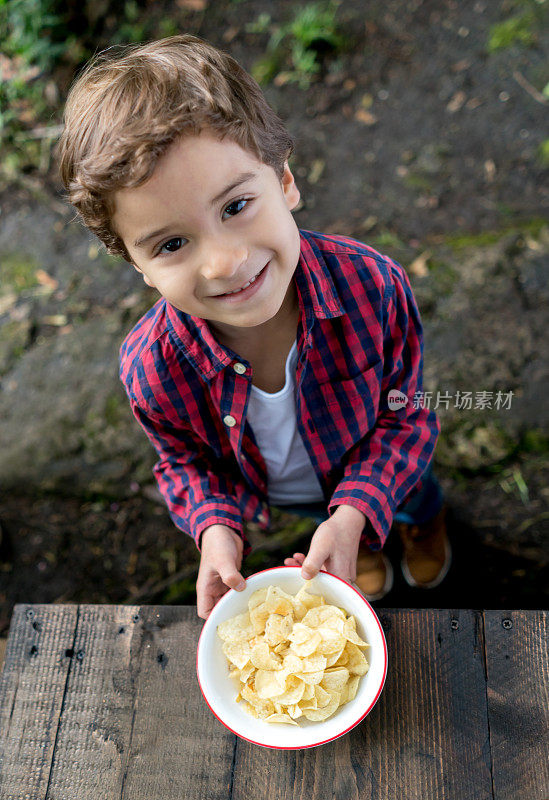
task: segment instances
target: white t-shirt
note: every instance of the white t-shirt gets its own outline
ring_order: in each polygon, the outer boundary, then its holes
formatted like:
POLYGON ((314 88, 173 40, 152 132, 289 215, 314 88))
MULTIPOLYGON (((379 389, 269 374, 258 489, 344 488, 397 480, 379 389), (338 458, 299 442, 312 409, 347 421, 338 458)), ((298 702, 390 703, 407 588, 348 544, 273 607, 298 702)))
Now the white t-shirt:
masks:
POLYGON ((318 502, 324 499, 323 492, 297 426, 296 395, 297 342, 295 340, 287 358, 285 368, 285 385, 280 391, 273 393, 265 392, 252 384, 247 415, 247 419, 253 430, 257 444, 267 466, 269 503, 285 505, 318 502))

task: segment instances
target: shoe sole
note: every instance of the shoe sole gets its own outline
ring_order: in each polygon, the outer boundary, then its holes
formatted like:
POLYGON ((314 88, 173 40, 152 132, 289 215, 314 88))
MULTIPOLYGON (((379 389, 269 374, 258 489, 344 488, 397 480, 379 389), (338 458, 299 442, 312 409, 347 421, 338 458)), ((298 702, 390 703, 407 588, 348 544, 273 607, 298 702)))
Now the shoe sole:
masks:
POLYGON ((420 588, 429 589, 437 587, 444 579, 448 573, 452 562, 452 552, 450 544, 447 539, 445 542, 445 561, 437 577, 428 583, 418 583, 413 577, 404 559, 401 560, 401 568, 403 576, 407 584, 413 588, 420 588))
POLYGON ((372 602, 381 599, 386 596, 393 587, 394 579, 394 573, 392 565, 388 558, 383 553, 382 556, 386 572, 386 577, 384 586, 376 595, 366 595, 355 582, 350 582, 353 586, 368 602, 372 602))

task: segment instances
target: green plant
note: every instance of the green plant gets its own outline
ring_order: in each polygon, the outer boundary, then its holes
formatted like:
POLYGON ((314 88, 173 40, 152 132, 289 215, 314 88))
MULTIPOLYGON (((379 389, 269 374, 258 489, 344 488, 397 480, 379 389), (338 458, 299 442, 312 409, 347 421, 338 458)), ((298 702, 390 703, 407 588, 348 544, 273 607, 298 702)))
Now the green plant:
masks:
MULTIPOLYGON (((280 82, 297 82, 301 88, 307 88, 320 70, 322 54, 328 52, 337 52, 343 48, 344 40, 338 28, 336 17, 338 3, 333 0, 327 4, 322 2, 311 3, 298 10, 293 19, 283 25, 273 27, 267 47, 266 55, 252 67, 252 73, 258 82, 266 84, 277 75, 280 82)), ((261 14, 255 22, 247 26, 247 32, 262 34, 269 29, 271 19, 268 14, 261 14)))
POLYGON ((549 167, 549 139, 545 139, 540 143, 538 151, 538 157, 541 163, 545 167, 549 167))
POLYGON ((58 59, 77 38, 68 31, 66 23, 66 4, 56 0, 0 0, 0 37, 3 43, 2 50, 6 57, 20 56, 25 65, 33 65, 41 72, 48 72, 58 59))
POLYGON ((542 30, 546 24, 546 0, 516 0, 512 5, 517 11, 514 15, 494 25, 490 28, 487 45, 488 52, 493 53, 515 45, 528 47, 536 42, 536 31, 542 30))

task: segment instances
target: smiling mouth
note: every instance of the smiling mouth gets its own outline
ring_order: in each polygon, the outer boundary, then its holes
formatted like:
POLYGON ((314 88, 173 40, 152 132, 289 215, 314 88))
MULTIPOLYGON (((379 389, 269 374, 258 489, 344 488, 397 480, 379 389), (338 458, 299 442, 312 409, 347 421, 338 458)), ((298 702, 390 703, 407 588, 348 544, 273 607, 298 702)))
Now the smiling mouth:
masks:
POLYGON ((263 272, 267 265, 265 265, 255 276, 241 287, 239 289, 213 296, 218 297, 228 296, 233 294, 237 294, 245 290, 257 280, 263 272))

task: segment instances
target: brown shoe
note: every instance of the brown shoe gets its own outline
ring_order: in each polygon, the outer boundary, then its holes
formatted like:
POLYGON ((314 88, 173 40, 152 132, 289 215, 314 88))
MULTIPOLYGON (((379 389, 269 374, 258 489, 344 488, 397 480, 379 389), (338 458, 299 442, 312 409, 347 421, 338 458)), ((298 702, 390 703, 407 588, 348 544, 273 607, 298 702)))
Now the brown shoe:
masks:
POLYGON ((374 601, 382 598, 390 591, 393 585, 393 569, 391 563, 381 551, 373 552, 365 545, 360 547, 357 560, 357 570, 356 585, 364 596, 369 601, 374 601))
POLYGON ((404 577, 409 586, 423 588, 433 588, 439 585, 445 577, 450 567, 452 556, 450 544, 446 532, 446 507, 443 508, 433 519, 421 526, 395 523, 404 548, 401 566, 404 577))

